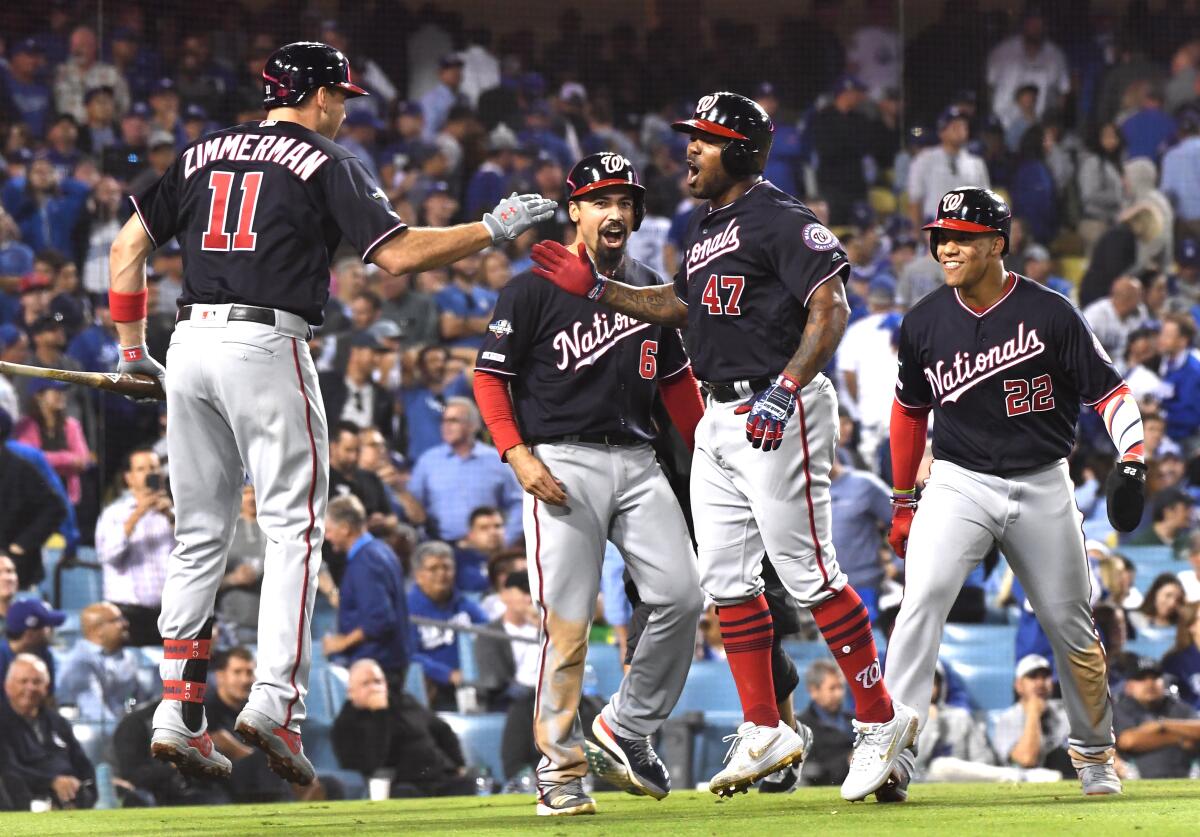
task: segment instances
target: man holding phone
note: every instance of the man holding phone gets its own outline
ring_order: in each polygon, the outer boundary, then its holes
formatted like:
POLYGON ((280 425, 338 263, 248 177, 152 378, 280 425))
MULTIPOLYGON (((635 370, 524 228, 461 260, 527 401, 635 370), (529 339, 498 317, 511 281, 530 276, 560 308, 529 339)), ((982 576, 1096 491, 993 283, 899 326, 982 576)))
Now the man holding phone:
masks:
POLYGON ((157 627, 168 557, 175 545, 173 505, 159 457, 151 448, 136 448, 127 455, 123 475, 126 491, 103 510, 97 523, 95 543, 97 555, 102 565, 104 598, 117 606, 129 623, 130 645, 141 646, 160 645, 162 640, 157 627))

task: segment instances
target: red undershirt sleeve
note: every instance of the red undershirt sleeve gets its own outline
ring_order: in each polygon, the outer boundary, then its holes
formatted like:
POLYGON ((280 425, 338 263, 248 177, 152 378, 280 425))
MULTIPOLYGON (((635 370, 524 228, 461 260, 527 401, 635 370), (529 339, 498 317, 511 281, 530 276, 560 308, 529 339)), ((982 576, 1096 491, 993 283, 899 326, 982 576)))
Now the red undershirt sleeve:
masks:
POLYGON ((917 472, 925 450, 929 407, 909 407, 894 400, 891 414, 889 440, 891 452, 894 490, 898 492, 908 492, 914 489, 917 472))
POLYGON ((477 369, 473 384, 474 395, 482 417, 492 435, 495 446, 503 461, 507 451, 523 442, 514 414, 512 401, 507 382, 499 376, 477 369))
POLYGON ((664 403, 672 421, 690 450, 694 450, 695 442, 695 429, 704 411, 704 404, 699 389, 699 385, 689 365, 669 378, 658 382, 664 403))

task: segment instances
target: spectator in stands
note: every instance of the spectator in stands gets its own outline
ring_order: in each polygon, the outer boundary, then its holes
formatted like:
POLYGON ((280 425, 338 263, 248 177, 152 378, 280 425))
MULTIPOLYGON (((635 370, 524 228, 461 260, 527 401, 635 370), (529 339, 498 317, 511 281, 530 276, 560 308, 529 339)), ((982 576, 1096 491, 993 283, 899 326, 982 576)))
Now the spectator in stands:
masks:
POLYGON ((483 258, 478 254, 472 254, 450 265, 451 283, 434 298, 439 312, 439 328, 442 341, 452 348, 478 349, 491 321, 491 317, 496 301, 496 293, 475 283, 475 278, 483 258))
POLYGON ((75 737, 70 723, 57 712, 50 701, 52 686, 50 673, 40 657, 20 653, 4 673, 4 687, 7 700, 0 703, 0 768, 7 780, 20 779, 32 798, 50 798, 58 808, 84 809, 93 807, 96 801, 95 770, 75 737))
POLYGON ((206 805, 227 804, 232 801, 231 795, 217 783, 185 778, 172 764, 155 759, 151 754, 151 741, 153 730, 153 715, 161 701, 156 699, 141 705, 123 717, 117 726, 112 741, 115 759, 115 773, 123 783, 130 785, 139 796, 149 796, 148 801, 160 806, 177 805, 206 805))
POLYGON ((481 424, 478 409, 470 398, 453 397, 447 399, 441 422, 442 444, 425 452, 414 466, 410 489, 429 516, 429 528, 443 540, 454 542, 466 535, 471 510, 488 504, 501 509, 506 519, 506 541, 515 543, 522 533, 522 490, 511 470, 501 460, 495 449, 477 440, 481 424))
POLYGON ((1175 210, 1180 231, 1184 237, 1200 235, 1200 196, 1194 186, 1200 174, 1200 109, 1193 105, 1187 108, 1180 114, 1178 124, 1179 142, 1165 153, 1162 158, 1161 191, 1170 199, 1175 210))
MULTIPOLYGON (((229 650, 215 653, 211 663, 215 685, 205 695, 204 704, 207 729, 215 748, 233 763, 233 771, 229 778, 218 782, 230 795, 234 802, 279 802, 294 799, 293 794, 287 783, 271 771, 264 752, 241 741, 234 731, 237 716, 246 705, 255 677, 256 660, 253 654, 245 647, 237 646, 229 650)), ((318 781, 307 787, 320 786, 318 781)))
POLYGON ((232 644, 256 645, 261 595, 261 588, 267 542, 266 537, 258 523, 255 492, 252 485, 246 484, 242 489, 239 513, 234 525, 233 537, 227 553, 226 570, 220 584, 216 606, 216 613, 232 644))
POLYGON ((1133 627, 1139 632, 1157 629, 1172 628, 1178 624, 1181 610, 1185 601, 1182 585, 1177 577, 1169 572, 1163 572, 1155 578, 1146 593, 1141 607, 1130 614, 1133 627))
POLYGON ((1024 220, 1033 238, 1038 241, 1051 242, 1056 237, 1060 220, 1057 199, 1057 191, 1053 176, 1046 162, 1046 135, 1044 127, 1035 124, 1028 129, 1022 137, 1017 153, 1017 168, 1013 179, 1011 203, 1013 213, 1024 220))
POLYGON ((1038 87, 1034 84, 1022 84, 1014 93, 1014 106, 1011 110, 1011 116, 1004 129, 1005 143, 1010 152, 1015 153, 1019 151, 1022 138, 1029 129, 1039 123, 1038 108, 1038 87))
POLYGON ((98 602, 83 609, 80 615, 82 636, 76 643, 62 666, 55 693, 60 704, 77 706, 81 720, 114 723, 124 716, 131 705, 152 699, 158 691, 139 678, 139 671, 146 661, 142 655, 127 647, 129 638, 128 623, 117 607, 109 602, 98 602))
POLYGON ((1109 688, 1114 694, 1119 692, 1125 680, 1136 667, 1138 656, 1125 648, 1130 629, 1126 610, 1113 599, 1097 603, 1093 609, 1093 618, 1104 649, 1107 666, 1109 688))
POLYGON ((31 414, 17 422, 12 435, 18 441, 41 450, 64 483, 71 503, 77 506, 82 496, 81 473, 93 464, 96 459, 89 449, 79 420, 66 414, 66 383, 49 379, 34 379, 28 386, 27 393, 31 400, 31 414))
POLYGON ((87 89, 84 98, 85 114, 79 129, 78 147, 84 153, 98 159, 102 156, 106 148, 117 143, 119 137, 117 124, 115 120, 115 100, 112 88, 104 86, 87 89))
POLYGON ((1123 693, 1114 703, 1113 720, 1119 754, 1136 769, 1139 777, 1145 779, 1172 778, 1187 778, 1200 738, 1200 723, 1196 711, 1166 690, 1162 669, 1156 661, 1145 657, 1125 683, 1123 693))
POLYGON ((1127 199, 1126 206, 1119 217, 1124 219, 1149 209, 1149 215, 1157 225, 1157 229, 1151 229, 1155 224, 1145 224, 1146 229, 1138 235, 1136 261, 1130 272, 1136 274, 1148 269, 1164 271, 1170 267, 1174 256, 1174 211, 1169 200, 1157 187, 1157 168, 1152 160, 1143 157, 1127 160, 1123 170, 1124 182, 1127 199))
POLYGON ((55 684, 55 660, 50 650, 54 628, 62 625, 66 618, 66 613, 51 608, 44 602, 36 598, 15 600, 10 606, 6 620, 5 637, 0 640, 0 681, 2 681, 11 663, 18 655, 25 654, 36 656, 45 663, 51 691, 55 684))
POLYGON ((124 197, 121 184, 111 176, 105 176, 97 183, 87 201, 77 234, 82 240, 80 253, 82 266, 81 285, 92 301, 106 300, 109 283, 108 254, 122 223, 123 209, 122 202, 124 197))
POLYGON ((495 127, 487 137, 487 158, 471 176, 467 186, 465 200, 465 218, 471 220, 479 218, 508 193, 510 183, 515 173, 515 152, 519 143, 515 134, 507 125, 501 124, 495 127))
POLYGON ((5 631, 7 616, 10 608, 19 589, 16 567, 11 558, 6 555, 0 555, 0 632, 5 631))
POLYGON ((1069 725, 1066 711, 1060 700, 1051 698, 1053 687, 1051 664, 1046 658, 1035 654, 1029 654, 1019 660, 1016 666, 1014 688, 1018 701, 997 715, 992 733, 992 747, 1002 763, 1027 768, 1045 767, 1065 772, 1071 769, 1070 758, 1066 750, 1069 725))
POLYGON ((335 552, 345 555, 346 567, 339 586, 340 597, 336 632, 325 635, 322 640, 322 651, 329 657, 340 657, 349 661, 372 659, 380 665, 397 688, 402 688, 409 662, 410 627, 403 572, 396 556, 386 543, 367 532, 365 511, 360 501, 351 495, 333 499, 329 504, 326 516, 326 538, 335 552))
POLYGON ((379 280, 379 292, 383 302, 381 318, 396 324, 401 330, 400 345, 403 350, 418 349, 438 341, 438 318, 436 305, 431 297, 414 289, 414 277, 410 275, 394 276, 383 274, 379 280))
POLYGON ((1146 158, 1156 161, 1160 158, 1169 140, 1175 134, 1175 121, 1164 109, 1164 92, 1158 84, 1147 82, 1140 82, 1131 93, 1138 97, 1137 109, 1120 122, 1120 129, 1127 146, 1129 158, 1146 158))
POLYGON ((1046 37, 1045 17, 1039 3, 1028 3, 1021 18, 1020 31, 999 43, 987 56, 986 74, 996 115, 1006 124, 1014 116, 1014 93, 1022 85, 1032 81, 1037 87, 1037 116, 1041 116, 1049 109, 1055 108, 1070 91, 1070 73, 1066 59, 1061 49, 1046 37))
MULTIPOLYGON (((1141 327, 1130 333, 1127 338, 1123 364, 1118 365, 1118 371, 1122 371, 1127 384, 1139 403, 1148 398, 1157 404, 1174 393, 1166 386, 1156 372, 1145 366, 1157 357, 1158 331, 1151 327, 1141 327)), ((1161 413, 1143 410, 1143 423, 1146 436, 1145 441, 1146 457, 1151 458, 1161 452, 1181 452, 1179 446, 1165 435, 1166 422, 1161 413), (1145 428, 1148 418, 1153 418, 1154 428, 1145 428)))
POLYGON ((1178 689, 1180 698, 1196 710, 1200 710, 1200 603, 1191 603, 1180 607, 1175 644, 1172 649, 1163 659, 1163 672, 1172 677, 1178 689))
POLYGON ((369 516, 379 515, 385 518, 392 514, 387 490, 377 475, 359 467, 360 445, 360 427, 352 422, 332 419, 329 445, 330 485, 329 496, 333 498, 350 495, 358 498, 369 516))
MULTIPOLYGON (((39 318, 29 329, 33 352, 28 364, 41 367, 78 371, 82 368, 77 361, 65 353, 67 338, 63 320, 57 314, 49 314, 39 318)), ((66 414, 76 419, 86 432, 93 424, 94 406, 86 387, 73 387, 62 391, 66 398, 66 414)))
POLYGON ((1072 298, 1074 289, 1071 283, 1062 277, 1053 274, 1053 260, 1048 250, 1041 245, 1035 243, 1027 247, 1024 273, 1027 277, 1055 291, 1068 299, 1072 298))
POLYGON ((445 347, 438 345, 427 345, 418 352, 415 367, 415 380, 401 389, 399 402, 402 409, 407 444, 404 448, 410 461, 417 462, 424 453, 440 444, 443 437, 442 418, 448 399, 466 396, 472 391, 465 375, 448 373, 449 352, 445 347))
POLYGON ((95 541, 97 557, 103 567, 104 599, 117 605, 130 624, 130 644, 137 646, 158 645, 162 640, 157 625, 166 573, 166 564, 175 545, 173 505, 158 455, 149 448, 140 447, 127 454, 123 471, 124 493, 102 510, 97 524, 95 541))
POLYGON ((1170 546, 1173 555, 1183 557, 1188 547, 1188 541, 1191 531, 1191 516, 1192 500, 1187 493, 1177 490, 1164 490, 1151 497, 1151 525, 1142 529, 1128 540, 1130 546, 1170 546))
POLYGON ((357 771, 367 778, 383 774, 392 779, 391 798, 432 796, 467 795, 476 793, 476 779, 467 772, 461 746, 456 735, 448 724, 405 692, 390 687, 382 669, 370 659, 362 659, 351 665, 346 701, 334 722, 331 739, 340 767, 357 771))
POLYGON ((1110 357, 1122 357, 1128 336, 1148 319, 1148 314, 1142 301, 1143 289, 1140 281, 1131 276, 1123 276, 1113 281, 1109 296, 1098 299, 1085 307, 1082 312, 1102 346, 1110 357))
POLYGON ((871 472, 844 468, 836 458, 832 461, 830 493, 832 504, 833 533, 832 538, 835 550, 839 557, 839 564, 862 599, 872 620, 877 619, 879 589, 884 577, 884 561, 881 556, 882 534, 890 524, 892 514, 889 488, 871 472))
MULTIPOLYGON (((23 330, 10 323, 2 323, 0 327, 0 361, 20 363, 24 361, 27 354, 28 339, 23 330)), ((0 406, 11 418, 21 416, 21 411, 17 391, 7 376, 0 375, 0 406)), ((0 291, 0 304, 2 304, 4 295, 0 291)))
POLYGON ((909 213, 915 229, 919 229, 926 221, 935 217, 941 197, 951 189, 963 186, 990 187, 990 181, 985 162, 966 148, 969 137, 969 118, 963 111, 952 107, 942 113, 936 122, 939 145, 922 150, 913 160, 909 169, 906 190, 909 203, 909 213))
POLYGON ((412 624, 412 661, 420 663, 424 672, 430 707, 438 711, 453 711, 457 708, 456 691, 464 682, 457 635, 452 625, 480 624, 489 621, 479 606, 456 590, 453 551, 449 544, 441 541, 430 541, 419 546, 413 557, 415 585, 408 591, 408 611, 410 616, 439 620, 443 625, 412 624))
POLYGON ((53 111, 50 87, 43 82, 43 71, 45 63, 44 51, 33 37, 18 40, 11 46, 6 69, 5 85, 7 96, 12 102, 17 112, 13 115, 26 125, 30 133, 37 138, 44 135, 47 120, 53 111))
POLYGON ((837 363, 844 382, 844 394, 857 408, 859 427, 859 442, 857 449, 864 462, 873 463, 879 444, 887 434, 894 392, 894 372, 887 360, 895 357, 893 338, 899 323, 899 315, 895 313, 895 284, 889 279, 882 277, 871 282, 867 292, 867 315, 853 323, 847 330, 837 354, 837 363))
POLYGON ((141 194, 160 179, 176 157, 175 140, 172 133, 157 129, 147 134, 144 144, 145 165, 137 175, 133 177, 129 184, 128 191, 135 195, 141 194))
POLYGON ((528 568, 527 558, 523 549, 518 548, 501 552, 490 559, 487 568, 489 583, 489 591, 480 601, 481 608, 489 619, 499 618, 506 610, 506 606, 500 593, 503 589, 508 575, 514 572, 527 572, 528 568))
POLYGON ((482 593, 489 589, 488 569, 489 561, 504 547, 504 516, 498 509, 491 506, 482 506, 472 510, 470 514, 467 534, 455 544, 456 586, 458 590, 482 593))
POLYGON ((818 659, 810 664, 804 677, 810 700, 809 706, 796 718, 813 731, 813 740, 802 767, 801 777, 806 785, 836 785, 844 781, 849 769, 849 760, 855 740, 851 715, 845 708, 845 683, 840 670, 832 660, 818 659))
POLYGON ((375 426, 390 435, 392 426, 393 400, 389 392, 374 380, 373 376, 378 366, 379 356, 387 350, 370 330, 350 334, 348 341, 349 347, 343 373, 332 371, 319 373, 320 388, 327 418, 332 423, 343 421, 351 423, 360 428, 375 426))
POLYGON ((1124 201, 1123 172, 1124 140, 1115 123, 1108 122, 1100 125, 1089 138, 1086 151, 1080 155, 1078 174, 1079 199, 1082 216, 1077 225, 1077 231, 1084 240, 1088 255, 1103 232, 1114 224, 1124 201))
POLYGON ((851 210, 855 203, 866 199, 868 186, 864 174, 864 159, 869 156, 874 135, 874 125, 860 110, 866 98, 867 87, 856 77, 844 75, 834 83, 831 103, 814 115, 809 132, 814 151, 819 161, 816 173, 818 190, 829 203, 831 224, 839 226, 851 223, 851 210))
POLYGON ((1191 569, 1179 571, 1177 575, 1184 590, 1185 601, 1191 604, 1200 603, 1200 533, 1192 533, 1189 538, 1187 557, 1191 565, 1191 569))
POLYGON ((374 473, 384 485, 387 491, 392 515, 402 520, 419 525, 425 521, 424 511, 408 490, 410 470, 406 459, 400 454, 391 449, 380 430, 374 427, 367 427, 360 431, 360 449, 358 465, 361 469, 374 473))
POLYGON ((479 673, 476 685, 489 710, 507 712, 501 744, 501 757, 505 779, 511 779, 525 769, 533 768, 540 756, 535 746, 533 732, 534 696, 538 681, 539 646, 538 641, 538 612, 531 595, 528 574, 522 571, 508 574, 499 593, 506 609, 501 617, 487 624, 498 633, 509 637, 484 635, 477 638, 475 648, 476 663, 479 673))
POLYGON ((70 254, 74 249, 73 232, 90 190, 88 186, 72 177, 59 175, 47 152, 39 152, 29 166, 27 175, 12 177, 4 186, 0 196, 6 209, 20 228, 22 241, 36 251, 52 248, 70 254))
POLYGON ((114 66, 98 60, 99 48, 96 34, 90 26, 80 25, 71 32, 69 43, 70 58, 57 68, 54 86, 55 104, 58 112, 71 114, 78 122, 84 121, 86 114, 84 103, 85 95, 88 90, 100 87, 110 87, 114 93, 117 111, 123 113, 130 106, 130 96, 127 83, 114 66))
POLYGON ((11 415, 0 407, 0 554, 10 559, 17 571, 19 588, 26 588, 41 581, 45 576, 41 550, 44 543, 64 519, 68 504, 57 496, 50 484, 38 472, 37 467, 11 450, 7 444, 13 425, 11 415))
POLYGON ((420 105, 424 118, 424 139, 430 142, 434 140, 442 129, 452 109, 459 105, 465 104, 465 97, 460 91, 463 79, 463 59, 456 53, 448 53, 440 58, 437 85, 421 97, 420 105))
POLYGON ((1158 350, 1161 358, 1158 373, 1163 382, 1171 386, 1173 393, 1161 405, 1166 414, 1167 424, 1167 436, 1185 447, 1200 429, 1200 360, 1191 351, 1196 335, 1196 322, 1189 313, 1171 313, 1164 316, 1158 338, 1158 350))

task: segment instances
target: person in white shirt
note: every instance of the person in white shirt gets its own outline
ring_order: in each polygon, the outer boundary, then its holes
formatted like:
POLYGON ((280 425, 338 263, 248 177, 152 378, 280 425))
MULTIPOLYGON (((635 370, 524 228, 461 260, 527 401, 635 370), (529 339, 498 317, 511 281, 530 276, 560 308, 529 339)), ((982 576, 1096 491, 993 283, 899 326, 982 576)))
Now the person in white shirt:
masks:
POLYGON ((993 49, 987 58, 987 79, 991 92, 994 113, 1006 127, 1019 115, 1015 101, 1015 94, 1018 88, 1032 84, 1038 88, 1036 113, 1039 118, 1050 108, 1056 107, 1070 90, 1070 76, 1068 66, 1062 50, 1046 38, 1043 14, 1038 4, 1030 4, 1022 18, 1020 32, 1004 40, 993 49))
POLYGON ((1130 276, 1121 276, 1113 282, 1109 295, 1093 302, 1084 308, 1082 312, 1097 339, 1109 357, 1123 358, 1128 337, 1149 319, 1149 314, 1143 302, 1143 287, 1140 281, 1130 276))
POLYGON ((849 71, 866 84, 870 98, 875 101, 879 101, 888 87, 894 85, 901 76, 901 63, 903 55, 903 47, 895 25, 896 3, 892 0, 869 0, 866 5, 866 17, 869 22, 855 30, 850 38, 846 56, 849 71))
POLYGON ((938 202, 946 192, 965 186, 990 187, 990 181, 985 161, 965 148, 969 138, 969 118, 966 112, 956 107, 949 107, 940 115, 937 124, 939 145, 924 149, 916 155, 909 167, 906 187, 910 217, 916 229, 937 215, 938 202))
POLYGON ((858 451, 864 462, 873 472, 877 472, 876 452, 881 441, 888 432, 896 374, 896 349, 893 342, 899 323, 899 317, 895 312, 895 284, 888 279, 880 278, 871 282, 867 295, 869 314, 857 321, 847 329, 837 353, 838 370, 842 375, 846 394, 856 407, 860 427, 858 451))
POLYGON ((1178 571, 1177 576, 1183 587, 1186 603, 1200 603, 1200 533, 1193 533, 1189 539, 1188 558, 1192 569, 1178 571))

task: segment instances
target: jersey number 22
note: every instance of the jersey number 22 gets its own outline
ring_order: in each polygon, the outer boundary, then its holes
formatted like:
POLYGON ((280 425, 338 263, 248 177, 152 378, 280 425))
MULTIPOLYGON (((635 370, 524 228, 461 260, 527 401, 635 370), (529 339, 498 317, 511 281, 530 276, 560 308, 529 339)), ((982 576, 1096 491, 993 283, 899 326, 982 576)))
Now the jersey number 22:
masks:
POLYGON ((257 235, 253 228, 263 173, 259 171, 246 172, 242 178, 240 206, 237 211, 237 228, 232 237, 225 229, 230 206, 230 196, 235 176, 234 172, 213 170, 210 174, 209 188, 212 193, 207 228, 202 238, 202 249, 208 251, 251 251, 255 249, 257 235))

